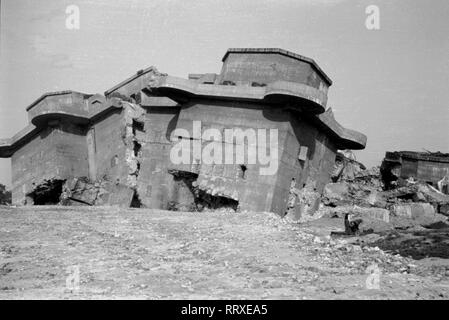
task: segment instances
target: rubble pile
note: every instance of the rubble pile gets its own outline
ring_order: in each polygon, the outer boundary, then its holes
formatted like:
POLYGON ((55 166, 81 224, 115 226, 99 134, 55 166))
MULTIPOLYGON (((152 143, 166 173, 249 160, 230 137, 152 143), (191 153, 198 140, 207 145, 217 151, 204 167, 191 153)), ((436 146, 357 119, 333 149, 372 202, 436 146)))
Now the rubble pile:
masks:
POLYGON ((174 181, 179 185, 178 190, 178 198, 175 200, 169 201, 167 209, 171 211, 186 211, 199 212, 206 211, 229 212, 235 212, 239 211, 238 195, 230 195, 225 188, 212 184, 208 183, 207 176, 186 171, 176 170, 168 170, 174 177, 174 181))
POLYGON ((405 186, 410 182, 418 180, 423 181, 435 187, 441 192, 445 194, 449 194, 449 153, 433 152, 395 151, 397 152, 387 152, 381 166, 381 176, 386 189, 392 189, 405 186))
POLYGON ((382 180, 381 172, 379 167, 368 169, 356 161, 354 156, 346 151, 338 157, 332 177, 333 182, 326 185, 321 200, 320 208, 314 216, 318 218, 325 217, 348 217, 349 221, 360 220, 358 234, 391 232, 395 230, 401 230, 425 228, 431 228, 436 225, 449 227, 448 222, 449 197, 424 181, 412 179, 405 180, 402 186, 393 187, 389 185, 387 189, 382 180))
MULTIPOLYGON (((311 257, 312 260, 328 266, 334 270, 338 270, 344 274, 352 274, 365 273, 369 267, 375 265, 384 273, 388 273, 415 274, 423 271, 421 267, 415 264, 412 258, 404 255, 398 254, 393 250, 385 250, 377 245, 381 243, 383 237, 377 234, 373 233, 360 237, 351 237, 343 234, 343 231, 341 237, 335 237, 322 231, 326 227, 317 220, 301 224, 301 226, 289 223, 285 220, 277 220, 274 215, 267 223, 278 226, 278 228, 287 229, 296 233, 297 245, 299 249, 311 257)), ((427 275, 430 270, 426 269, 427 275)), ((439 271, 434 274, 442 273, 439 271)))
POLYGON ((124 207, 142 207, 135 188, 112 181, 106 176, 102 177, 104 178, 93 181, 86 177, 71 177, 67 179, 54 178, 50 179, 46 179, 37 184, 33 184, 33 190, 27 194, 26 204, 33 205, 52 205, 75 206, 100 206, 102 205, 124 207))

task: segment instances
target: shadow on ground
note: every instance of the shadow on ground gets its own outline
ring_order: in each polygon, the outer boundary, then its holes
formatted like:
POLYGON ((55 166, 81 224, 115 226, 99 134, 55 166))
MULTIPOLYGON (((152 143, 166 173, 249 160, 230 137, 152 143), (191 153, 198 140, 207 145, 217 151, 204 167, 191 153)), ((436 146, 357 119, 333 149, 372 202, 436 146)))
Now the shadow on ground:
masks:
POLYGON ((383 250, 418 260, 430 257, 449 259, 449 229, 446 224, 442 229, 440 225, 432 225, 432 229, 428 229, 420 231, 407 231, 391 234, 373 243, 372 246, 377 246, 383 250))

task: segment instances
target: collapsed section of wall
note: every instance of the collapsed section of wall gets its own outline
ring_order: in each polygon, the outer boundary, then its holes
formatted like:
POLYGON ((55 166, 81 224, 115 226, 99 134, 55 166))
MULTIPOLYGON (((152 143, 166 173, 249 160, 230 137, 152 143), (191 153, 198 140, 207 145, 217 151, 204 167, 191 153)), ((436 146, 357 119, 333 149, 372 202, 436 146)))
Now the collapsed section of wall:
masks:
POLYGON ((168 209, 175 211, 198 211, 211 210, 238 211, 239 205, 237 194, 230 198, 224 191, 223 193, 221 188, 216 188, 211 184, 204 183, 205 180, 199 180, 199 175, 195 173, 184 171, 170 170, 169 173, 173 175, 175 184, 173 195, 173 199, 169 203, 168 209))

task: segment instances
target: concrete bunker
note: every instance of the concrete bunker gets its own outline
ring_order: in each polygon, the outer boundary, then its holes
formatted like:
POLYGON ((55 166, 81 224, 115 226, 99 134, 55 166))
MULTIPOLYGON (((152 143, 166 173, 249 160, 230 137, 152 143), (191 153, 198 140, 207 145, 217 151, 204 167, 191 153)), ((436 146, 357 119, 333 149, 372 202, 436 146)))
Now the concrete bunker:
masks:
MULTIPOLYGON (((335 119, 331 108, 327 108, 327 93, 333 82, 314 60, 285 50, 273 48, 231 48, 223 56, 221 73, 192 74, 186 79, 169 76, 152 67, 142 70, 102 94, 87 94, 71 91, 45 93, 26 109, 30 120, 27 127, 12 138, 0 140, 0 157, 11 157, 13 182, 12 195, 14 204, 64 203, 68 205, 114 205, 190 211, 215 210, 271 211, 283 215, 288 211, 298 215, 310 215, 315 209, 325 184, 330 182, 338 150, 365 148, 366 136, 358 132, 344 128, 335 119), (210 143, 191 130, 193 121, 201 121, 204 127, 222 132, 230 128, 243 130, 277 130, 279 167, 269 175, 259 175, 261 165, 237 161, 224 165, 210 165, 200 162, 172 163, 170 153, 175 143, 170 135, 178 128, 189 134, 179 138, 203 144, 210 143), (62 181, 38 189, 36 182, 48 180, 50 176, 62 181), (70 130, 60 130, 69 125, 74 127, 70 130)), ((217 139, 214 143, 221 146, 240 143, 217 139)))

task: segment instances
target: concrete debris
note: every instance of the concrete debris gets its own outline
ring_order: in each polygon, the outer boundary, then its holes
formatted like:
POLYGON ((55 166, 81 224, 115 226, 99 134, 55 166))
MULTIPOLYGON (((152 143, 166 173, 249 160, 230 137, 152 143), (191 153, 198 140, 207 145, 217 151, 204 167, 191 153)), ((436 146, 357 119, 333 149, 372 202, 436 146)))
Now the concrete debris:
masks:
POLYGON ((349 184, 340 182, 341 183, 330 183, 325 186, 323 193, 323 202, 325 205, 332 206, 345 205, 350 204, 350 188, 349 184))
POLYGON ((124 108, 125 132, 123 138, 126 148, 125 154, 128 170, 127 185, 135 190, 137 187, 137 181, 140 170, 142 155, 142 147, 145 143, 144 136, 145 110, 140 105, 128 102, 122 101, 124 108))
POLYGON ((176 170, 170 170, 169 173, 173 175, 176 185, 176 198, 170 201, 167 209, 174 211, 205 211, 214 210, 230 212, 235 212, 239 210, 239 203, 237 199, 237 195, 229 196, 226 195, 227 193, 224 188, 217 187, 212 183, 207 184, 208 180, 204 176, 191 172, 176 170))
POLYGON ((434 216, 435 214, 435 210, 433 206, 428 203, 411 203, 407 204, 398 204, 393 206, 393 211, 395 215, 395 216, 402 217, 406 217, 412 219, 416 219, 422 216, 434 216))
POLYGON ((135 201, 135 190, 127 186, 119 184, 113 183, 105 179, 95 181, 91 181, 85 177, 73 178, 67 180, 63 186, 60 198, 60 204, 65 205, 72 205, 76 206, 81 205, 106 205, 124 207, 131 207, 136 206, 133 200, 135 201))
MULTIPOLYGON (((345 235, 357 235, 369 233, 388 233, 400 230, 441 227, 447 225, 448 220, 449 196, 440 191, 445 184, 446 178, 439 179, 440 183, 437 190, 433 185, 438 185, 410 176, 404 176, 402 167, 392 161, 384 162, 381 168, 377 167, 366 169, 349 170, 344 174, 334 175, 334 182, 326 185, 323 191, 320 209, 316 216, 327 218, 336 217, 341 218, 345 217, 345 235)), ((337 161, 336 167, 341 166, 342 160, 349 164, 352 159, 348 156, 341 157, 337 161)))
POLYGON ((449 195, 449 170, 447 170, 447 172, 445 176, 437 183, 438 189, 441 193, 448 195, 449 195))
POLYGON ((438 207, 438 212, 443 215, 448 216, 449 216, 449 203, 444 204, 440 205, 438 207))
POLYGON ((367 185, 376 188, 380 190, 384 187, 380 178, 380 167, 376 166, 369 169, 359 171, 355 176, 353 180, 355 182, 359 184, 360 185, 367 185))
POLYGON ((438 152, 422 152, 400 151, 398 152, 387 152, 381 166, 382 179, 385 185, 386 189, 392 189, 407 185, 410 180, 415 180, 422 181, 436 187, 438 186, 439 181, 442 181, 449 171, 449 154, 438 152))
POLYGON ((333 182, 352 180, 362 171, 366 169, 364 165, 357 161, 354 153, 350 150, 342 150, 337 153, 333 172, 332 173, 331 178, 333 182))
POLYGON ((295 186, 293 180, 291 189, 290 187, 290 192, 288 208, 286 213, 286 217, 290 220, 300 222, 304 222, 320 218, 316 214, 319 207, 321 198, 321 194, 317 192, 313 184, 309 182, 305 187, 299 190, 295 186))
POLYGON ((359 181, 346 182, 330 183, 325 186, 322 198, 322 203, 326 206, 337 207, 335 206, 356 205, 366 207, 378 207, 385 208, 387 207, 386 196, 375 184, 367 183, 366 180, 357 180, 359 181))

